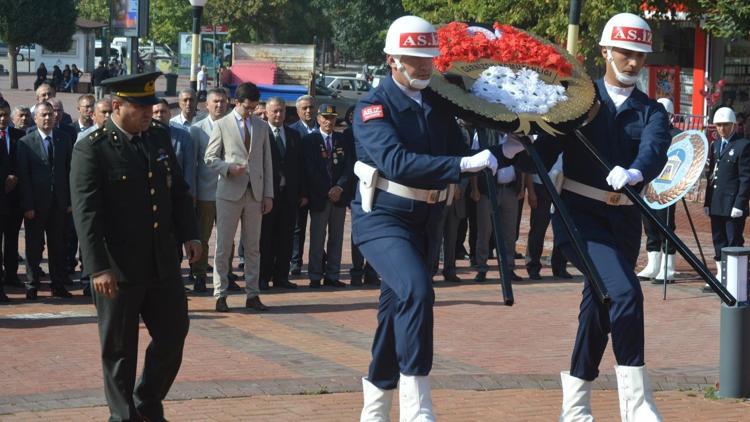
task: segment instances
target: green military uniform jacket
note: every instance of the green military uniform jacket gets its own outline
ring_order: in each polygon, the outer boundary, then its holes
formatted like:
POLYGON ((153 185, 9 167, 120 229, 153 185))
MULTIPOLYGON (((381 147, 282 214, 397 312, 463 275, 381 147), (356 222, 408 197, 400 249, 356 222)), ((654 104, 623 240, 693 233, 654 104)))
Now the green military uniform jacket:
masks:
POLYGON ((147 283, 157 280, 180 278, 180 265, 178 250, 183 242, 199 238, 193 202, 175 157, 168 132, 154 122, 147 131, 141 133, 141 146, 131 140, 109 119, 103 128, 95 131, 75 144, 72 159, 70 180, 73 215, 82 253, 84 272, 94 274, 107 270, 113 271, 119 283, 147 283))

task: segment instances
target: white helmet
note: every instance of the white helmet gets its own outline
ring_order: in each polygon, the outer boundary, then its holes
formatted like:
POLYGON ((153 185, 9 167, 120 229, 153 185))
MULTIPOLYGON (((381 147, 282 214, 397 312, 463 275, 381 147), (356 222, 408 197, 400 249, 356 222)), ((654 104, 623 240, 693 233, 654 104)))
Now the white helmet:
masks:
POLYGON ((609 19, 604 28, 599 45, 605 47, 617 47, 632 51, 648 53, 652 53, 652 41, 653 37, 651 29, 647 22, 642 18, 634 14, 628 13, 620 13, 609 19))
POLYGON ((713 122, 714 124, 723 123, 729 123, 736 124, 736 116, 734 112, 731 108, 727 107, 722 107, 717 110, 714 115, 713 122))
POLYGON ((398 18, 391 24, 387 33, 385 44, 383 51, 387 54, 394 56, 399 56, 403 55, 419 57, 435 57, 439 55, 437 31, 434 26, 427 21, 419 17, 409 15, 398 18))
POLYGON ((658 101, 657 102, 663 105, 666 111, 670 114, 674 114, 674 105, 672 101, 670 99, 666 98, 660 98, 656 100, 658 101))

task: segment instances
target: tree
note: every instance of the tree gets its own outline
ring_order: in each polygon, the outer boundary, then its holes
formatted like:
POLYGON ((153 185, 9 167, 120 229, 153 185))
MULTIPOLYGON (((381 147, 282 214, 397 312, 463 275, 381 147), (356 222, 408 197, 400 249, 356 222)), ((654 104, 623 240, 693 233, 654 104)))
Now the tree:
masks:
POLYGON ((0 38, 8 44, 10 83, 10 89, 18 89, 17 66, 16 58, 22 45, 35 43, 50 51, 65 51, 70 48, 71 40, 76 30, 75 23, 77 15, 74 0, 9 0, 4 2, 4 7, 0 8, 0 38))
POLYGON ((329 21, 332 31, 334 45, 345 56, 349 58, 372 62, 382 59, 382 49, 387 30, 391 22, 396 18, 404 14, 403 6, 399 0, 313 0, 313 4, 318 6, 329 21))
POLYGON ((100 22, 109 22, 110 16, 110 5, 111 1, 107 0, 78 0, 76 8, 80 17, 90 20, 100 22))
POLYGON ((705 22, 704 27, 713 35, 726 38, 745 37, 750 36, 750 3, 746 0, 699 0, 698 2, 704 12, 705 22))

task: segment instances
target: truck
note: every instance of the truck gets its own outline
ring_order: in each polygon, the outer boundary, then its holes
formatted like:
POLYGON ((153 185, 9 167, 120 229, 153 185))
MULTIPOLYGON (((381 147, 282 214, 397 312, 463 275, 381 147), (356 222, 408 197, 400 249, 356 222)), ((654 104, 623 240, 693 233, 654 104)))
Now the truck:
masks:
MULTIPOLYGON (((341 117, 348 108, 356 103, 355 99, 342 96, 334 89, 321 89, 315 85, 315 46, 300 44, 263 44, 233 43, 231 48, 232 54, 231 65, 232 87, 244 82, 253 82, 260 88, 262 102, 273 96, 283 97, 287 102, 288 107, 294 108, 294 103, 299 96, 306 94, 313 95, 318 104, 329 103, 337 107, 338 112, 341 117)), ((289 110, 286 116, 291 117, 296 116, 296 112, 289 110)))

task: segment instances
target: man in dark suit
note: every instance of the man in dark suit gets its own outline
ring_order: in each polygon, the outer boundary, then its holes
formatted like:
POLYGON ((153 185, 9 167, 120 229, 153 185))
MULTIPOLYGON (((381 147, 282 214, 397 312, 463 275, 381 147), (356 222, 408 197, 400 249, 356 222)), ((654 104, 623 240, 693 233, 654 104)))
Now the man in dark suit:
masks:
POLYGON ((724 107, 717 110, 713 120, 720 138, 712 144, 707 176, 708 180, 705 197, 704 212, 710 217, 717 270, 717 278, 721 281, 721 251, 724 247, 744 245, 743 231, 748 213, 748 201, 750 197, 750 140, 744 138, 736 132, 736 115, 729 107, 724 107))
MULTIPOLYGON (((316 118, 315 98, 309 95, 303 95, 296 100, 296 109, 299 120, 289 126, 298 132, 301 138, 318 131, 319 127, 316 118)), ((307 227, 307 222, 309 211, 308 205, 304 205, 299 208, 295 224, 293 236, 293 245, 291 261, 291 274, 296 275, 300 275, 303 262, 303 253, 307 227)))
POLYGON ((263 215, 260 245, 260 289, 268 288, 269 281, 273 281, 273 286, 293 289, 298 286, 288 280, 293 241, 292 236, 298 209, 307 204, 305 189, 305 180, 303 172, 303 155, 300 137, 296 131, 284 125, 286 103, 281 97, 271 97, 266 103, 266 111, 271 132, 274 193, 274 206, 270 213, 263 215))
POLYGON ((52 296, 67 298, 72 295, 62 286, 67 276, 65 266, 64 236, 67 223, 67 214, 71 211, 70 202, 69 176, 71 163, 71 152, 72 140, 61 130, 54 128, 55 123, 54 110, 48 102, 37 104, 35 116, 36 130, 20 139, 17 153, 21 201, 25 221, 27 278, 26 297, 31 300, 36 299, 41 277, 39 270, 46 235, 52 296))
POLYGON ((84 269, 91 276, 94 303, 97 311, 105 389, 112 421, 164 421, 163 402, 178 372, 189 325, 186 300, 176 250, 181 242, 189 261, 194 262, 202 254, 192 200, 171 146, 169 134, 157 123, 152 121, 152 105, 156 103, 154 83, 161 71, 106 79, 101 85, 111 87, 113 113, 103 127, 75 144, 71 176, 73 212, 83 255, 84 269), (141 318, 152 338, 146 352, 142 376, 136 388, 135 383, 139 328, 141 318))
POLYGON ((7 102, 3 102, 0 106, 0 183, 0 233, 0 237, 3 241, 0 245, 0 293, 0 303, 9 300, 4 292, 4 285, 20 286, 20 282, 17 275, 18 263, 18 237, 22 220, 18 183, 18 175, 16 155, 18 140, 24 136, 24 132, 9 126, 11 110, 7 102))
POLYGON ((310 215, 310 244, 308 270, 311 288, 319 288, 322 280, 325 285, 344 288, 345 284, 339 281, 339 277, 346 207, 351 200, 354 157, 351 145, 342 134, 333 132, 337 115, 334 105, 320 104, 317 118, 320 130, 303 137, 302 142, 305 152, 305 177, 308 188, 310 215), (325 266, 323 256, 325 243, 325 266))

